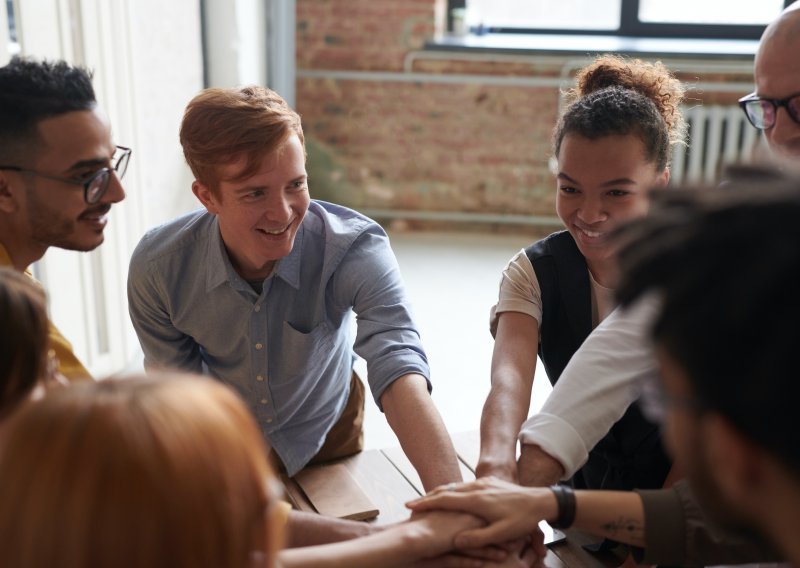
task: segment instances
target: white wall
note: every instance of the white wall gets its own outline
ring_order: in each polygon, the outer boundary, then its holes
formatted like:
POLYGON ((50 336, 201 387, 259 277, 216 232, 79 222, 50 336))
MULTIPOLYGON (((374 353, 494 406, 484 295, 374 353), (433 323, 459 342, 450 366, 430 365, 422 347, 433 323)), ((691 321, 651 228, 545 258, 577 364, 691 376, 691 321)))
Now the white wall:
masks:
MULTIPOLYGON (((100 376, 123 369, 140 351, 128 318, 125 286, 129 256, 145 229, 197 205, 190 189, 191 177, 180 152, 178 129, 185 103, 203 87, 203 67, 199 3, 195 0, 17 0, 17 17, 22 55, 62 59, 88 66, 96 72, 94 82, 100 104, 111 117, 116 143, 134 148, 131 164, 123 183, 128 195, 124 202, 113 207, 104 245, 88 255, 51 248, 34 269, 49 293, 51 316, 93 374, 100 376)), ((0 53, 0 65, 8 58, 5 48, 0 53)), ((0 40, 5 46, 5 25, 0 40)))
MULTIPOLYGON (((49 293, 51 317, 95 377, 137 366, 141 351, 128 318, 125 286, 129 256, 145 230, 199 205, 190 190, 192 176, 183 159, 177 134, 185 105, 204 86, 203 32, 201 22, 201 3, 204 9, 208 86, 230 86, 267 83, 293 103, 294 93, 294 0, 15 0, 22 55, 62 59, 94 69, 97 98, 111 119, 116 143, 133 148, 132 160, 123 184, 127 192, 126 201, 113 207, 104 245, 86 255, 52 248, 33 269, 49 293)), ((0 0, 0 66, 9 59, 4 0, 0 0)))

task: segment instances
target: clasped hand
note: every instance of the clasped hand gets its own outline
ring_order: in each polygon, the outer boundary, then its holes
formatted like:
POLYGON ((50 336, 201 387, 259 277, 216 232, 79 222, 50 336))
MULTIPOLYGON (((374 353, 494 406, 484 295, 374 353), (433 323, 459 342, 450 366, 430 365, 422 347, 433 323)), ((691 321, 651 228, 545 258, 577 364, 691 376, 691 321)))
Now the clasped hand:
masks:
POLYGON ((554 517, 557 506, 552 492, 545 488, 526 488, 492 477, 486 477, 472 482, 446 485, 437 488, 421 498, 406 504, 414 513, 439 510, 467 513, 482 518, 487 524, 483 527, 467 529, 457 534, 452 542, 458 550, 473 550, 495 545, 508 549, 507 545, 524 539, 524 546, 516 545, 520 553, 511 555, 516 558, 517 564, 500 564, 507 566, 519 565, 524 558, 526 566, 540 566, 546 553, 542 534, 538 527, 539 521, 554 517))

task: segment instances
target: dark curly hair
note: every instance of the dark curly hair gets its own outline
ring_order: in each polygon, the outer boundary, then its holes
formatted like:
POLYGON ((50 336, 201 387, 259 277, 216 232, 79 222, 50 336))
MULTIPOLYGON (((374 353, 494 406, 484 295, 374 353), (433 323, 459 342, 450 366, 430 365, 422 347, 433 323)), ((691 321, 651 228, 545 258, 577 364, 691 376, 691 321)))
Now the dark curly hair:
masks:
POLYGON ((5 66, 0 68, 0 163, 18 165, 19 161, 28 157, 28 153, 39 140, 37 126, 40 121, 72 111, 92 110, 97 104, 92 82, 92 74, 84 68, 71 65, 63 61, 39 61, 27 58, 15 57, 5 66))
POLYGON ((597 57, 593 63, 579 71, 576 78, 577 86, 566 94, 570 103, 561 115, 554 132, 554 150, 557 157, 565 135, 574 133, 592 140, 610 135, 635 135, 644 143, 646 159, 654 164, 659 171, 668 166, 671 145, 685 142, 685 125, 679 107, 684 91, 681 84, 661 62, 649 63, 637 59, 631 60, 609 55, 597 57))

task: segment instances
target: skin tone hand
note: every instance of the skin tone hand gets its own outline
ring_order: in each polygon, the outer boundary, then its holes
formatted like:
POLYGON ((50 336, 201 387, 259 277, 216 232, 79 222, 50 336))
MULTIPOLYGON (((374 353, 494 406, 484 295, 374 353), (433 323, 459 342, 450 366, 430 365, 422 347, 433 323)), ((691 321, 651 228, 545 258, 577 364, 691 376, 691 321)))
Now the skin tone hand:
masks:
MULTIPOLYGON (((415 568, 454 568, 464 566, 491 566, 500 565, 521 550, 525 543, 521 539, 509 543, 469 549, 452 550, 440 556, 419 561, 414 564, 415 568)), ((443 518, 449 525, 443 532, 440 528, 439 533, 449 533, 454 537, 456 533, 451 531, 453 522, 466 523, 476 526, 481 526, 485 523, 473 515, 460 513, 446 512, 447 516, 443 518)), ((412 513, 411 522, 422 521, 427 523, 438 522, 437 511, 412 513)), ((403 522, 383 528, 402 527, 403 522)), ((428 540, 429 544, 433 545, 436 540, 428 540)))
POLYGON ((336 568, 340 567, 355 568, 380 566, 388 568, 406 566, 464 568, 478 568, 488 565, 490 561, 459 555, 447 554, 454 548, 453 539, 456 534, 465 530, 482 526, 484 521, 471 515, 442 511, 436 511, 419 515, 406 522, 396 524, 361 538, 317 546, 283 550, 279 556, 282 568, 336 568))
MULTIPOLYGON (((474 482, 439 488, 423 498, 411 502, 406 505, 415 512, 437 509, 467 512, 483 518, 490 524, 486 527, 465 531, 457 536, 454 542, 456 547, 477 547, 521 537, 531 533, 541 520, 553 521, 558 515, 558 506, 553 492, 547 488, 526 488, 493 478, 483 478, 474 482)), ((640 496, 632 491, 581 490, 575 492, 576 502, 576 514, 573 526, 583 531, 638 547, 644 547, 646 531, 643 504, 640 496)))
MULTIPOLYGON (((407 503, 408 507, 416 512, 440 509, 465 512, 479 516, 490 524, 486 527, 468 530, 456 535, 455 546, 459 548, 473 548, 495 543, 505 542, 533 534, 538 528, 538 521, 555 519, 557 515, 557 505, 555 497, 549 489, 541 488, 526 488, 488 476, 471 483, 457 484, 451 491, 446 487, 439 488, 423 498, 407 503)), ((543 557, 546 552, 543 545, 536 552, 543 557)))
POLYGON ((500 568, 543 568, 544 555, 546 551, 543 545, 543 535, 539 532, 539 540, 543 546, 537 548, 533 544, 520 539, 501 545, 465 550, 449 553, 445 555, 415 563, 414 568, 459 568, 463 567, 500 568))

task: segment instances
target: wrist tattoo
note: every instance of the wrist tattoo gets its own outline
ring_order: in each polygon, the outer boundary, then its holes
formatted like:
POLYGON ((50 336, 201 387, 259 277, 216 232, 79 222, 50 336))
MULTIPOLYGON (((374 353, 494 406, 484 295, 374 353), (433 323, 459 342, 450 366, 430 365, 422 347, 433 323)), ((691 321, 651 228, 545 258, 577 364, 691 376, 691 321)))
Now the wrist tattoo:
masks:
POLYGON ((636 519, 621 516, 616 519, 610 521, 602 525, 602 529, 610 535, 625 535, 629 538, 631 538, 644 541, 644 526, 642 522, 636 519))

